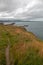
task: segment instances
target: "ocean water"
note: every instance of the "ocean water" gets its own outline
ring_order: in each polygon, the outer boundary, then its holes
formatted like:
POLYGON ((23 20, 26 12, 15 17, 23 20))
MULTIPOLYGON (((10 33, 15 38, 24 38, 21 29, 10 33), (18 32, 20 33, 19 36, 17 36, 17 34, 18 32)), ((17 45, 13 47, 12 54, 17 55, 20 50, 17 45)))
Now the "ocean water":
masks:
POLYGON ((29 31, 35 34, 39 39, 43 40, 43 22, 39 21, 41 22, 37 21, 39 22, 16 22, 15 25, 20 26, 24 26, 25 24, 25 28, 28 30, 26 31, 29 31), (27 27, 27 25, 28 25, 28 26, 27 27))

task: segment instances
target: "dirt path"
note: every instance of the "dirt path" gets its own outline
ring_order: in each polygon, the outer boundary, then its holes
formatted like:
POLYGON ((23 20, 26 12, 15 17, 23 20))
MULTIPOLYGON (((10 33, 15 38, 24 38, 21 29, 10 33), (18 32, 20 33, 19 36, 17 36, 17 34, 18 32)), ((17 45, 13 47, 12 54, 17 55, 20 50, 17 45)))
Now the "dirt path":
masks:
POLYGON ((6 65, 10 65, 10 61, 9 54, 9 50, 10 46, 8 45, 5 51, 6 63, 6 65))

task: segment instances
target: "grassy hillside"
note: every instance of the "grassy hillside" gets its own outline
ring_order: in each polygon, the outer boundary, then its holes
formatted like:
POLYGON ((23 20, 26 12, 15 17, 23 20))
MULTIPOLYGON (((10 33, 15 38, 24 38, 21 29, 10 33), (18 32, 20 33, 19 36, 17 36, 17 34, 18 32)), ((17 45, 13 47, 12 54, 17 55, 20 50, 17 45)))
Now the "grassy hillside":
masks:
POLYGON ((43 65, 43 41, 38 40, 36 36, 32 33, 31 32, 27 32, 24 28, 15 26, 8 25, 4 26, 6 25, 0 25, 0 65, 43 65))

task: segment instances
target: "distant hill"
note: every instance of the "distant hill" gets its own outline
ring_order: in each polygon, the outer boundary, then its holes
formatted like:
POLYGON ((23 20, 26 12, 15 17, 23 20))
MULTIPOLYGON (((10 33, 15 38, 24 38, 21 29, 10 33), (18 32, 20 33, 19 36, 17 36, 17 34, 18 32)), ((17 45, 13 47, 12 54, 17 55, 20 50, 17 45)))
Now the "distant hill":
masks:
MULTIPOLYGON (((41 21, 37 21, 25 20, 13 19, 0 19, 1 24, 3 22, 41 22, 41 21)), ((43 21, 42 21, 42 22, 43 22, 43 21)))
POLYGON ((22 27, 9 25, 0 25, 0 65, 43 65, 43 41, 42 41, 38 39, 37 38, 33 33, 26 31, 26 29, 22 27))

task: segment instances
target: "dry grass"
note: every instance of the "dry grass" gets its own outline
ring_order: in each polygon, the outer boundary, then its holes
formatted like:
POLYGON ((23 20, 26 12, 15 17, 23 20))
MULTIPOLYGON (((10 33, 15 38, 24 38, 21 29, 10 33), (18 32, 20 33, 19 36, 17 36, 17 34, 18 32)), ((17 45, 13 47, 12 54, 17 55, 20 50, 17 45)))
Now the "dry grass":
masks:
POLYGON ((5 62, 8 62, 6 59, 6 58, 10 61, 9 62, 10 65, 43 65, 43 41, 38 40, 37 38, 33 33, 29 32, 28 32, 23 28, 15 26, 7 25, 8 26, 2 25, 0 25, 0 65, 7 65, 5 64, 9 65, 5 62), (10 58, 6 57, 7 56, 5 55, 6 53, 5 51, 9 44, 9 50, 8 48, 9 52, 7 52, 9 55, 7 55, 8 56, 10 56, 8 57, 10 58), (34 63, 33 64, 33 62, 34 62, 34 63))

